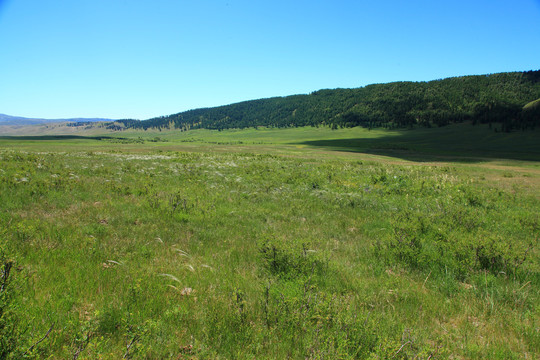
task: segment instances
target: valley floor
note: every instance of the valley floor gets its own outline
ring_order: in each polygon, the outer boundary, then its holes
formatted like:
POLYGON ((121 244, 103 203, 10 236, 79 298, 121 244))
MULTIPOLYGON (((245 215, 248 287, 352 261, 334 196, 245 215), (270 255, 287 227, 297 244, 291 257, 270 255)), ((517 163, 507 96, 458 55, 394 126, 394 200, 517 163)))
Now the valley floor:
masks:
POLYGON ((357 129, 336 130, 308 128, 280 130, 267 129, 217 132, 210 131, 107 134, 118 138, 87 139, 74 137, 0 139, 0 258, 2 269, 0 308, 0 354, 9 358, 150 359, 265 358, 458 359, 535 359, 540 355, 540 246, 540 164, 536 133, 510 134, 511 138, 499 138, 481 128, 466 136, 456 128, 420 133, 357 129))

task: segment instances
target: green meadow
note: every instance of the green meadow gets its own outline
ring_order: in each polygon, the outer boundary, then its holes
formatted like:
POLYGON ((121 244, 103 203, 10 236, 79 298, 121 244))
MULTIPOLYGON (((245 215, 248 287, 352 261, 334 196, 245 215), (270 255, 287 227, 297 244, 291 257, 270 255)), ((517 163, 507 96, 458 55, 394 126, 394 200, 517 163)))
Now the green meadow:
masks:
POLYGON ((483 126, 459 124, 440 128, 407 130, 303 128, 273 129, 166 131, 157 132, 127 131, 88 138, 75 136, 0 138, 0 359, 534 359, 540 357, 540 152, 538 131, 500 133, 483 126))

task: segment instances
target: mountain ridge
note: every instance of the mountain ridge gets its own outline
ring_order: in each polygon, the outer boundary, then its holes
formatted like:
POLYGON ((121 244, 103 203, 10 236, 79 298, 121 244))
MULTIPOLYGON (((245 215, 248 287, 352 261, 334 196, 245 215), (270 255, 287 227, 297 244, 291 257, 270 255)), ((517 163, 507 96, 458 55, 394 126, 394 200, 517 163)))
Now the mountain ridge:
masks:
POLYGON ((47 124, 66 123, 64 127, 71 133, 99 127, 108 131, 121 131, 129 129, 148 130, 176 129, 182 131, 201 128, 217 130, 253 127, 276 127, 327 126, 338 128, 360 126, 370 128, 398 128, 420 126, 431 127, 463 122, 501 124, 494 128, 505 131, 533 129, 540 124, 540 74, 540 70, 520 72, 510 72, 482 75, 472 75, 417 82, 408 81, 372 84, 357 88, 322 89, 309 93, 250 100, 213 107, 199 108, 144 120, 125 119, 117 120, 98 118, 45 119, 19 117, 0 114, 0 132, 13 132, 14 128, 23 129, 28 125, 36 133, 38 124, 47 129, 47 124))
POLYGON ((540 70, 531 71, 462 76, 421 82, 396 82, 381 84, 373 84, 358 88, 324 89, 305 94, 250 100, 222 106, 195 109, 141 121, 135 120, 117 120, 124 128, 143 129, 176 129, 185 130, 201 128, 219 130, 231 128, 241 128, 262 126, 271 127, 310 126, 326 125, 334 128, 359 126, 397 128, 417 125, 428 126, 442 126, 452 123, 467 121, 474 123, 501 123, 503 131, 532 128, 540 123, 540 111, 522 111, 525 105, 540 98, 540 70))
POLYGON ((6 125, 15 126, 19 125, 21 126, 41 124, 49 123, 70 122, 110 122, 116 120, 105 118, 76 118, 54 119, 36 118, 28 117, 14 116, 0 113, 0 125, 6 125))

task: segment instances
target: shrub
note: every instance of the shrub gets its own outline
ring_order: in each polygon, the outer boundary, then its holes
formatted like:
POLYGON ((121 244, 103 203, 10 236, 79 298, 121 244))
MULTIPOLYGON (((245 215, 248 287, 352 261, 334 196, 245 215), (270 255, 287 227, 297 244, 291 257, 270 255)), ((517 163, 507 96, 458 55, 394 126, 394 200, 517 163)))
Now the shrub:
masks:
POLYGON ((273 239, 272 240, 264 239, 259 248, 264 268, 272 274, 281 278, 286 278, 290 279, 307 277, 313 274, 320 275, 326 270, 326 263, 316 251, 309 249, 306 243, 283 243, 273 239))

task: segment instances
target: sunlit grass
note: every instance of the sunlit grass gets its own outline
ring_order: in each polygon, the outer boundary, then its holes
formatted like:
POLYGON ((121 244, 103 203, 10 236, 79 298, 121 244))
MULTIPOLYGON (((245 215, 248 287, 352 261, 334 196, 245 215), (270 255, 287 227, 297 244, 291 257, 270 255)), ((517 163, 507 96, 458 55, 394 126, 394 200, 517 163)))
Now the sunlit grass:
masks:
MULTIPOLYGON (((539 276, 538 218, 540 173, 536 162, 510 160, 447 163, 443 156, 422 163, 372 154, 318 150, 313 145, 295 146, 317 138, 319 129, 290 129, 286 139, 276 137, 280 130, 252 130, 242 132, 167 134, 169 141, 127 144, 90 140, 60 140, 32 143, 3 140, 0 152, 0 223, 3 251, 16 261, 14 311, 19 320, 18 357, 55 326, 45 340, 24 356, 31 358, 89 358, 407 358, 536 358, 540 351, 538 328, 539 276), (183 136, 201 137, 195 142, 182 142, 183 136)), ((336 136, 357 136, 337 130, 336 136)), ((357 128, 357 133, 380 134, 357 128)))

